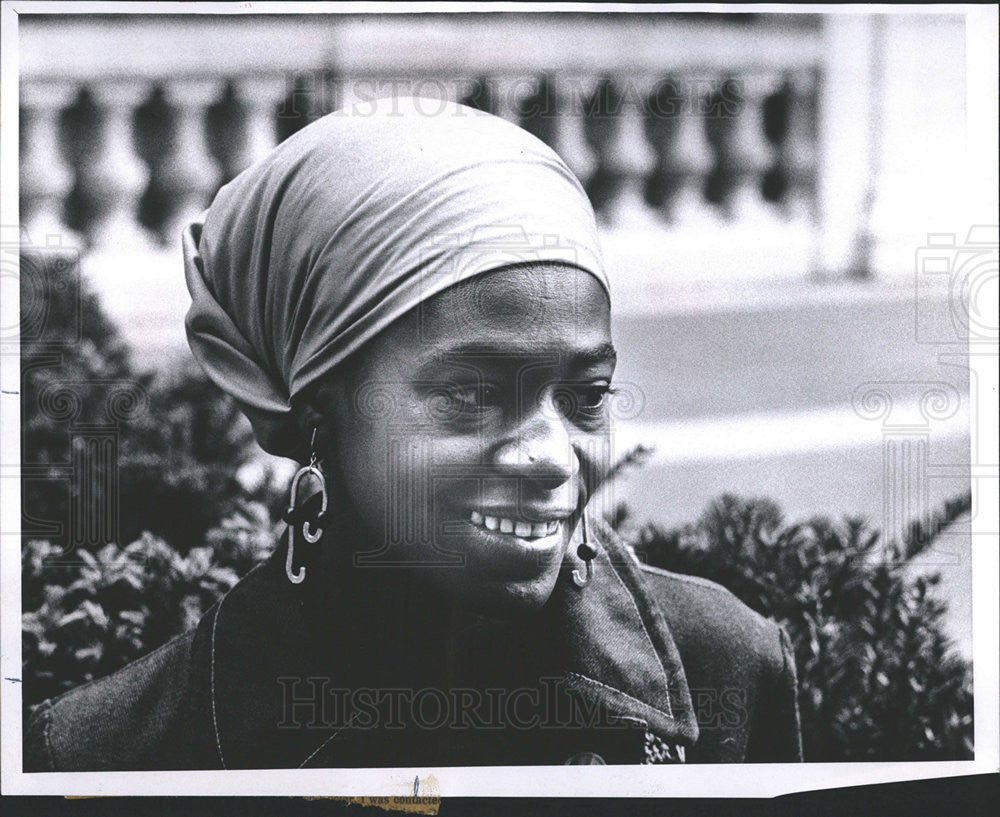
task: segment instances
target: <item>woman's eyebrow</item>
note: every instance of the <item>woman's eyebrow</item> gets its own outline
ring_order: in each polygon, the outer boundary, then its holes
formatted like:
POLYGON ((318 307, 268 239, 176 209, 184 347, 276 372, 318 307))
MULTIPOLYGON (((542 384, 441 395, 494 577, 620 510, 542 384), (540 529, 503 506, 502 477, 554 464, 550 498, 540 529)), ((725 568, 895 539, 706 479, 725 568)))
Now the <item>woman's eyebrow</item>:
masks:
POLYGON ((419 369, 435 364, 459 363, 464 359, 475 359, 480 362, 484 359, 492 358, 500 361, 537 356, 550 357, 555 361, 561 359, 574 368, 582 368, 617 361, 617 352, 612 342, 605 342, 591 348, 565 350, 533 347, 526 345, 522 347, 514 347, 486 342, 460 343, 445 349, 439 349, 420 357, 414 362, 419 369))
POLYGON ((605 342, 592 349, 580 350, 573 352, 570 356, 571 364, 578 367, 584 367, 608 363, 617 363, 617 350, 611 342, 605 342))

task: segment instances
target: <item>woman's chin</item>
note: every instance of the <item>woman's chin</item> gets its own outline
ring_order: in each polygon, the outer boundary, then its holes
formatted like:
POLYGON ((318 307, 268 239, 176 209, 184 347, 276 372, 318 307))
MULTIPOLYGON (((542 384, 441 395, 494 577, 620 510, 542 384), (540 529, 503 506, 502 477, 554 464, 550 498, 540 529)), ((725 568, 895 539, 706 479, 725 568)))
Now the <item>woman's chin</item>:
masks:
MULTIPOLYGON (((467 609, 482 615, 504 618, 527 614, 540 608, 546 603, 554 590, 568 545, 569 527, 564 521, 552 535, 524 538, 498 531, 483 530, 468 523, 460 523, 438 537, 433 548, 424 545, 396 546, 382 555, 406 568, 401 573, 391 572, 394 577, 421 584, 428 590, 454 599, 467 609)), ((379 567, 380 556, 369 554, 372 567, 379 567)), ((378 581, 379 577, 367 571, 366 577, 378 581)))
POLYGON ((566 548, 566 537, 561 530, 557 536, 531 541, 515 541, 516 537, 474 533, 460 542, 449 543, 448 549, 463 554, 462 565, 440 571, 439 577, 466 606, 476 612, 493 617, 510 617, 532 612, 542 607, 549 599, 557 582, 566 548))
POLYGON ((533 613, 542 608, 551 596, 559 573, 558 568, 540 576, 533 580, 512 582, 484 582, 478 586, 463 588, 462 597, 469 608, 477 613, 495 618, 514 618, 533 613))
POLYGON ((468 522, 460 523, 456 536, 448 538, 447 548, 463 556, 463 563, 470 573, 501 583, 509 582, 513 585, 532 584, 557 570, 562 561, 569 535, 567 522, 563 521, 558 523, 552 523, 553 529, 549 533, 536 536, 521 536, 513 531, 493 530, 468 522))

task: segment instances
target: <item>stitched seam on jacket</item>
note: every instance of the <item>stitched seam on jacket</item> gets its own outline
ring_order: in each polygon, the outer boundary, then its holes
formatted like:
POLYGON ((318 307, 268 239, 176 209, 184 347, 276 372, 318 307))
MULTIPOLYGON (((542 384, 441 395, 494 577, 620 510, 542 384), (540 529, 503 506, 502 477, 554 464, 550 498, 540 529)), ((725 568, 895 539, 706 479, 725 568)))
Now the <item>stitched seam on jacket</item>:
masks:
POLYGON ((302 762, 298 768, 304 768, 309 761, 319 753, 322 749, 339 735, 342 731, 350 726, 357 714, 355 711, 347 722, 333 734, 326 739, 312 752, 302 762))
POLYGON ((228 591, 220 601, 213 618, 211 638, 210 675, 210 681, 213 727, 217 749, 223 770, 227 768, 225 763, 218 723, 216 708, 215 667, 215 652, 216 630, 219 614, 223 603, 228 595, 228 591))
POLYGON ((595 526, 602 536, 612 540, 627 552, 628 554, 637 565, 643 566, 644 564, 638 557, 633 547, 607 523, 598 518, 597 520, 590 520, 592 525, 596 521, 595 526))
POLYGON ((644 635, 656 659, 666 686, 666 694, 667 712, 668 716, 673 717, 670 699, 670 681, 668 677, 662 660, 652 640, 637 604, 627 586, 619 575, 614 565, 610 565, 611 571, 627 595, 638 617, 644 635))
POLYGON ((630 700, 638 704, 644 708, 655 712, 659 711, 648 703, 632 696, 617 688, 604 683, 598 680, 576 672, 570 671, 566 674, 597 685, 614 693, 630 700))
MULTIPOLYGON (((667 715, 673 718, 672 705, 670 699, 670 681, 663 663, 662 659, 653 642, 634 597, 612 563, 611 568, 617 580, 623 587, 637 614, 645 636, 656 658, 666 685, 667 701, 667 715)), ((611 539, 628 553, 641 571, 643 565, 634 552, 613 529, 602 524, 599 531, 606 537, 611 539)))
POLYGON ((773 685, 780 684, 787 670, 787 655, 783 644, 782 629, 778 623, 768 617, 765 621, 771 631, 771 635, 777 642, 777 652, 781 662, 771 660, 766 650, 760 650, 757 657, 759 682, 773 685))
POLYGON ((794 653, 790 639, 784 627, 776 622, 775 623, 778 630, 779 640, 779 649, 782 654, 783 660, 781 677, 791 674, 797 675, 797 668, 794 662, 794 653))
POLYGON ((788 681, 792 695, 792 705, 797 731, 797 762, 803 762, 803 755, 801 727, 801 714, 798 701, 798 674, 795 662, 794 651, 790 638, 782 625, 778 625, 779 638, 783 659, 783 666, 782 679, 788 681))
POLYGON ((45 720, 43 732, 43 741, 49 761, 50 767, 52 771, 57 771, 54 750, 51 743, 50 732, 52 724, 52 708, 50 704, 45 711, 45 720))
POLYGON ((235 585, 228 590, 220 600, 216 608, 212 623, 210 665, 210 690, 213 724, 217 749, 223 770, 227 769, 221 744, 221 736, 218 725, 216 702, 215 677, 215 659, 216 629, 220 612, 225 601, 237 586, 264 566, 266 562, 257 565, 252 569, 235 585))

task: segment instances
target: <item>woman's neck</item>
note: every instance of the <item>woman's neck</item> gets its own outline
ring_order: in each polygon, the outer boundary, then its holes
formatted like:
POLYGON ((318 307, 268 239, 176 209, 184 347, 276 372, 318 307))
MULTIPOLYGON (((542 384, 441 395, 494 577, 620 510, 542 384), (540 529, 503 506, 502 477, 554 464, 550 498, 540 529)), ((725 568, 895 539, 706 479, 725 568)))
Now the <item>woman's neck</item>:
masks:
POLYGON ((315 625, 313 635, 330 648, 332 660, 350 654, 360 681, 367 683, 446 684, 461 669, 456 664, 463 636, 488 620, 466 608, 456 600, 421 580, 420 568, 357 563, 354 555, 367 549, 360 541, 361 521, 342 513, 336 522, 330 524, 316 547, 308 581, 307 605, 315 625))

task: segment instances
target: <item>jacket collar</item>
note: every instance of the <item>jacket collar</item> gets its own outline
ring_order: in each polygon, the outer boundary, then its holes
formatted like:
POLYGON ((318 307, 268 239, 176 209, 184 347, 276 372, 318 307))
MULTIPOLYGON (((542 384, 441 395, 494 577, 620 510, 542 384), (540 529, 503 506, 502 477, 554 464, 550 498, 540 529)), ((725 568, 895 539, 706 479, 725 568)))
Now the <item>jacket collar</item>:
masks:
MULTIPOLYGON (((226 768, 283 768, 307 765, 411 765, 420 758, 392 755, 386 747, 407 745, 400 732, 391 735, 371 729, 360 735, 347 705, 331 690, 355 688, 359 679, 357 658, 328 648, 327 634, 318 632, 302 591, 284 578, 287 534, 271 557, 242 580, 200 621, 193 661, 207 667, 205 692, 220 763, 226 768), (337 749, 353 742, 371 749, 370 761, 359 759, 356 751, 338 754, 337 749)), ((680 758, 699 736, 691 699, 678 651, 661 612, 648 592, 633 554, 606 525, 590 522, 599 546, 592 581, 583 589, 573 583, 567 563, 547 604, 527 622, 485 625, 454 641, 458 663, 475 669, 473 684, 510 688, 526 678, 573 697, 581 704, 573 711, 600 722, 634 723, 679 751, 680 758)), ((330 636, 359 625, 346 610, 340 621, 331 622, 330 636)), ((492 764, 516 763, 499 752, 492 764)), ((371 633, 376 650, 382 641, 378 633, 371 633)), ((412 656, 416 668, 421 655, 412 656)))

